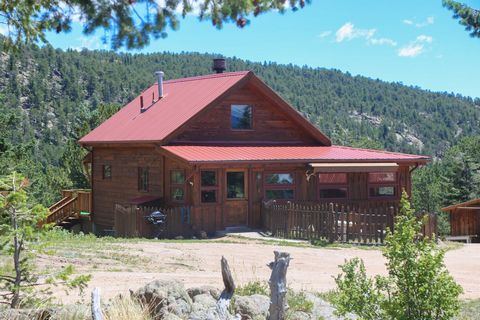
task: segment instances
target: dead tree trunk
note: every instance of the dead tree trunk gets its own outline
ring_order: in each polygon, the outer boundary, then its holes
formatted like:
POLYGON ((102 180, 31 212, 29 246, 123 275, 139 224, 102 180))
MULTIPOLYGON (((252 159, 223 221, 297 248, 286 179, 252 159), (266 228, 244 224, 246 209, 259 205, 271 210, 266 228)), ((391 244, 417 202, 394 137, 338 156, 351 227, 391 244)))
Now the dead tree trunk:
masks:
POLYGON ((291 259, 289 253, 284 252, 280 252, 274 251, 275 260, 268 265, 272 271, 269 281, 269 283, 271 294, 271 298, 269 310, 269 320, 284 320, 286 315, 286 311, 288 306, 286 297, 287 291, 286 275, 288 266, 291 259))
POLYGON ((102 320, 103 316, 101 311, 100 296, 100 289, 98 288, 94 288, 91 295, 91 299, 92 299, 91 303, 92 319, 95 320, 102 320))
POLYGON ((218 319, 223 320, 227 320, 232 318, 231 314, 229 313, 228 308, 230 304, 230 301, 234 293, 235 285, 233 279, 227 260, 222 256, 221 262, 222 276, 225 288, 222 293, 217 303, 217 307, 216 307, 218 315, 218 319))

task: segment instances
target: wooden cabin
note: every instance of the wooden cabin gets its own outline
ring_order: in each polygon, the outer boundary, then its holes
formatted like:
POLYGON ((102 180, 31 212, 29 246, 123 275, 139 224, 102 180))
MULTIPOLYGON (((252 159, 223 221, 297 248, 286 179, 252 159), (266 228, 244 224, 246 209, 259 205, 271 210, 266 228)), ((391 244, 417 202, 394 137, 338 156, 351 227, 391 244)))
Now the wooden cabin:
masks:
POLYGON ((476 199, 452 205, 441 209, 444 212, 449 213, 450 219, 450 236, 446 239, 457 241, 464 241, 468 243, 473 242, 480 242, 480 199, 476 199))
POLYGON ((424 156, 337 146, 332 145, 330 139, 291 106, 252 72, 224 72, 220 66, 215 74, 163 81, 163 73, 157 73, 158 81, 99 126, 81 139, 79 143, 90 151, 92 199, 92 220, 98 232, 111 229, 123 221, 115 221, 114 208, 116 204, 138 203, 142 197, 151 204, 157 202, 166 207, 188 206, 194 209, 191 221, 195 229, 209 232, 235 226, 261 227, 261 205, 264 200, 351 203, 377 203, 383 201, 398 201, 403 188, 410 194, 411 186, 411 171, 430 160, 424 156))

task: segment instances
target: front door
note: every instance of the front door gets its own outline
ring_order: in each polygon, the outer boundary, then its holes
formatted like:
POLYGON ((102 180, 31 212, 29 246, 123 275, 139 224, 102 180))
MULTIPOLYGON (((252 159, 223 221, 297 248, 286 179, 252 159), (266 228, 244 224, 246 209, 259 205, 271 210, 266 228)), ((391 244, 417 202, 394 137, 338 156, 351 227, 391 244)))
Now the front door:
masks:
POLYGON ((241 169, 227 170, 225 176, 225 184, 226 188, 225 193, 225 227, 239 226, 243 226, 247 225, 248 205, 248 192, 247 188, 248 184, 248 179, 247 170, 241 169))

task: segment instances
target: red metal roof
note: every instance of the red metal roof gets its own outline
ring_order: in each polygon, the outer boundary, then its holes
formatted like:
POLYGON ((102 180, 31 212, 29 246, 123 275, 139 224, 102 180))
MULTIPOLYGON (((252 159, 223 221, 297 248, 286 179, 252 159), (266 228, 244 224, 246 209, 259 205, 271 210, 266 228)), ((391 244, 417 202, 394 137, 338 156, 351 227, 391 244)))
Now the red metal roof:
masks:
POLYGON ((339 162, 415 162, 424 163, 429 161, 429 157, 409 154, 347 147, 341 146, 187 146, 183 145, 181 146, 162 146, 163 149, 172 154, 189 162, 195 163, 212 162, 241 162, 245 161, 252 162, 256 161, 261 162, 283 161, 290 162, 326 162, 330 161, 339 162))
POLYGON ((152 93, 158 100, 158 84, 153 85, 141 94, 144 100, 145 112, 140 113, 140 95, 107 120, 80 140, 80 144, 119 142, 158 142, 164 139, 233 86, 247 76, 249 71, 226 73, 164 81, 164 97, 152 104, 152 93))

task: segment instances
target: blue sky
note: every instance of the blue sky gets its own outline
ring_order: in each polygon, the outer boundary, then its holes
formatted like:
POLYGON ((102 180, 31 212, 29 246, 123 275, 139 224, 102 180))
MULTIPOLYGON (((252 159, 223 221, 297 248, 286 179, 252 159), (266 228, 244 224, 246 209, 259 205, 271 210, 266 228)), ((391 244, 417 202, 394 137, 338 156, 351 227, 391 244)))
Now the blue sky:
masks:
MULTIPOLYGON (((283 15, 273 12, 251 19, 251 24, 240 30, 233 24, 226 24, 222 30, 217 30, 207 21, 201 22, 194 16, 188 16, 180 21, 179 31, 170 31, 166 39, 154 40, 147 48, 131 51, 146 53, 165 51, 175 52, 190 51, 214 53, 256 61, 272 61, 285 64, 307 65, 313 67, 333 68, 368 77, 418 86, 435 91, 447 91, 480 98, 480 39, 471 38, 464 29, 441 4, 441 0, 313 0, 312 4, 294 13, 288 12, 283 15)), ((88 37, 81 34, 81 27, 77 24, 71 33, 60 35, 50 34, 48 38, 52 45, 59 48, 70 48, 109 49, 100 40, 101 32, 88 37)), ((479 1, 470 0, 465 2, 475 6, 479 1)))

